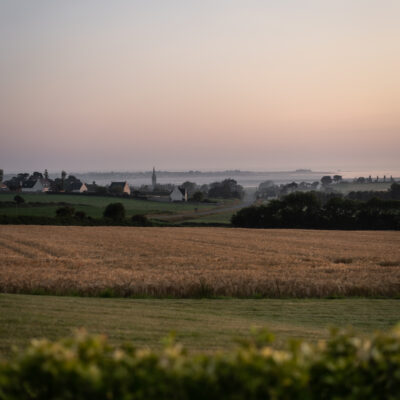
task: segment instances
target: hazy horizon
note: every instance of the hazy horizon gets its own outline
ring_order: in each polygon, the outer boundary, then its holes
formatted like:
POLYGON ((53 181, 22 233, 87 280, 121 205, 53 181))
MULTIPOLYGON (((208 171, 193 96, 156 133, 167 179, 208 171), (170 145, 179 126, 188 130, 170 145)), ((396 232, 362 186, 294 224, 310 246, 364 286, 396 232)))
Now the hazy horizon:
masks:
POLYGON ((247 1, 229 0, 193 2, 149 0, 145 2, 123 0, 51 1, 5 0, 0 3, 0 89, 0 167, 6 172, 27 170, 72 171, 148 171, 155 165, 162 170, 223 170, 230 169, 272 171, 308 168, 318 171, 357 170, 399 170, 400 124, 400 2, 392 0, 364 0, 325 2, 317 0, 247 1))

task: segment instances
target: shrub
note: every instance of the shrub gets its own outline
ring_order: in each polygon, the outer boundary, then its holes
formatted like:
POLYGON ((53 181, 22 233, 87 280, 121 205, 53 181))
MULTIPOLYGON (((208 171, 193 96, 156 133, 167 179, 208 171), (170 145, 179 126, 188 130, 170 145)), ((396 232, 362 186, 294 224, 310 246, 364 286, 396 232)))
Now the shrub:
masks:
POLYGON ((75 214, 75 218, 76 218, 80 220, 82 220, 86 218, 86 213, 83 211, 76 211, 75 214))
POLYGON ((68 206, 63 206, 65 207, 59 207, 56 211, 56 216, 62 218, 70 218, 74 215, 75 211, 76 210, 72 207, 68 206))
POLYGON ((266 332, 258 332, 229 352, 196 354, 188 353, 170 339, 164 351, 155 352, 148 349, 137 349, 131 345, 113 346, 102 336, 91 336, 82 331, 78 332, 75 337, 54 342, 43 340, 34 340, 27 349, 0 364, 0 398, 5 400, 18 399, 94 399, 98 400, 107 399, 208 399, 212 400, 235 399, 290 399, 313 400, 346 399, 350 400, 397 399, 400 385, 400 327, 390 332, 376 334, 369 339, 357 336, 350 332, 332 332, 328 341, 315 344, 290 341, 282 351, 271 347, 272 335, 266 332))
POLYGON ((137 215, 133 215, 131 218, 132 225, 137 226, 151 226, 152 224, 146 216, 141 214, 135 214, 137 215))
POLYGON ((105 209, 103 215, 105 218, 109 218, 113 220, 117 221, 121 220, 125 218, 125 209, 122 203, 110 203, 105 209))

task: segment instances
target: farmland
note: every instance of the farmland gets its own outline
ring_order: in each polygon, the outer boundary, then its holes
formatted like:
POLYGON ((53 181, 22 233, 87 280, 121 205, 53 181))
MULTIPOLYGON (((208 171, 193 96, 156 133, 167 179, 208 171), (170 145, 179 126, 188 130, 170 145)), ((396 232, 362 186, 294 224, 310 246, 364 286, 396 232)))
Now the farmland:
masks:
POLYGON ((8 357, 11 353, 11 346, 25 346, 30 339, 45 337, 52 340, 71 335, 74 328, 85 327, 89 332, 106 334, 114 344, 129 342, 141 347, 160 348, 162 339, 172 331, 176 332, 178 341, 194 351, 228 349, 232 346, 234 338, 247 336, 251 327, 266 327, 276 335, 278 345, 290 337, 302 338, 312 341, 327 338, 328 326, 353 326, 359 333, 370 333, 377 329, 385 330, 397 323, 400 319, 399 300, 363 299, 320 300, 314 299, 299 300, 257 299, 226 299, 222 300, 202 299, 108 299, 73 297, 64 297, 0 294, 0 357, 8 357))
MULTIPOLYGON (((42 205, 38 204, 28 207, 24 206, 17 208, 14 206, 0 208, 0 214, 5 215, 22 215, 37 216, 54 217, 56 210, 60 206, 56 204, 52 205, 51 203, 60 203, 62 202, 74 207, 78 211, 83 211, 89 216, 95 218, 101 217, 106 206, 113 202, 121 202, 124 206, 128 217, 137 214, 155 215, 169 213, 194 213, 194 209, 203 210, 208 210, 220 206, 219 204, 205 203, 200 204, 184 203, 159 202, 125 198, 119 198, 96 196, 79 195, 57 194, 25 194, 21 194, 25 202, 36 203, 43 203, 42 205)), ((0 194, 0 202, 12 202, 15 194, 0 194)))
POLYGON ((357 296, 396 298, 400 297, 400 232, 376 232, 277 230, 258 230, 215 228, 152 228, 29 226, 0 226, 0 292, 7 293, 43 294, 115 297, 202 298, 206 297, 279 298, 315 298, 357 296))

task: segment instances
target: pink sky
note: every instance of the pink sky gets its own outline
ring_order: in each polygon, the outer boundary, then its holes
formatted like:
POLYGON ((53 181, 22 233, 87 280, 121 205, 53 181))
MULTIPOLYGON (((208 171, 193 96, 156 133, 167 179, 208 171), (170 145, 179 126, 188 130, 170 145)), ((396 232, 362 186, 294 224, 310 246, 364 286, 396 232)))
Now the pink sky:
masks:
POLYGON ((270 2, 251 0, 246 2, 231 0, 193 2, 177 1, 28 1, 5 0, 0 3, 0 136, 0 168, 7 170, 37 169, 102 170, 112 169, 147 170, 154 164, 166 169, 238 168, 242 169, 339 168, 399 168, 400 138, 400 2, 388 0, 323 1, 289 0, 270 2))

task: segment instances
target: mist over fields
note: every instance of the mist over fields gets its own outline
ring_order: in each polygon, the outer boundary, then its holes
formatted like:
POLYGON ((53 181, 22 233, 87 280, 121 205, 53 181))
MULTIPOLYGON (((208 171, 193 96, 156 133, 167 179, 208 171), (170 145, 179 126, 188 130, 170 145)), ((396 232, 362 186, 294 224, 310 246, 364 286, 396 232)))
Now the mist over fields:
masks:
MULTIPOLYGON (((269 180, 277 184, 284 184, 292 182, 309 182, 319 181, 323 175, 339 173, 345 181, 362 176, 366 177, 370 175, 375 178, 377 175, 381 178, 386 175, 387 179, 391 176, 396 179, 400 177, 400 169, 386 170, 348 171, 333 170, 315 171, 300 169, 297 171, 245 171, 237 170, 215 171, 156 171, 158 183, 163 184, 169 183, 179 185, 186 181, 196 182, 198 185, 207 184, 229 178, 234 179, 241 185, 245 187, 257 187, 261 182, 269 180)), ((107 185, 112 181, 127 181, 129 185, 136 186, 147 185, 151 183, 151 178, 152 170, 140 172, 120 171, 115 172, 109 171, 95 172, 80 172, 68 171, 68 173, 87 183, 95 182, 100 185, 107 185)), ((50 171, 49 176, 53 179, 60 176, 60 173, 50 171)), ((16 174, 5 173, 4 180, 9 179, 16 174)))

